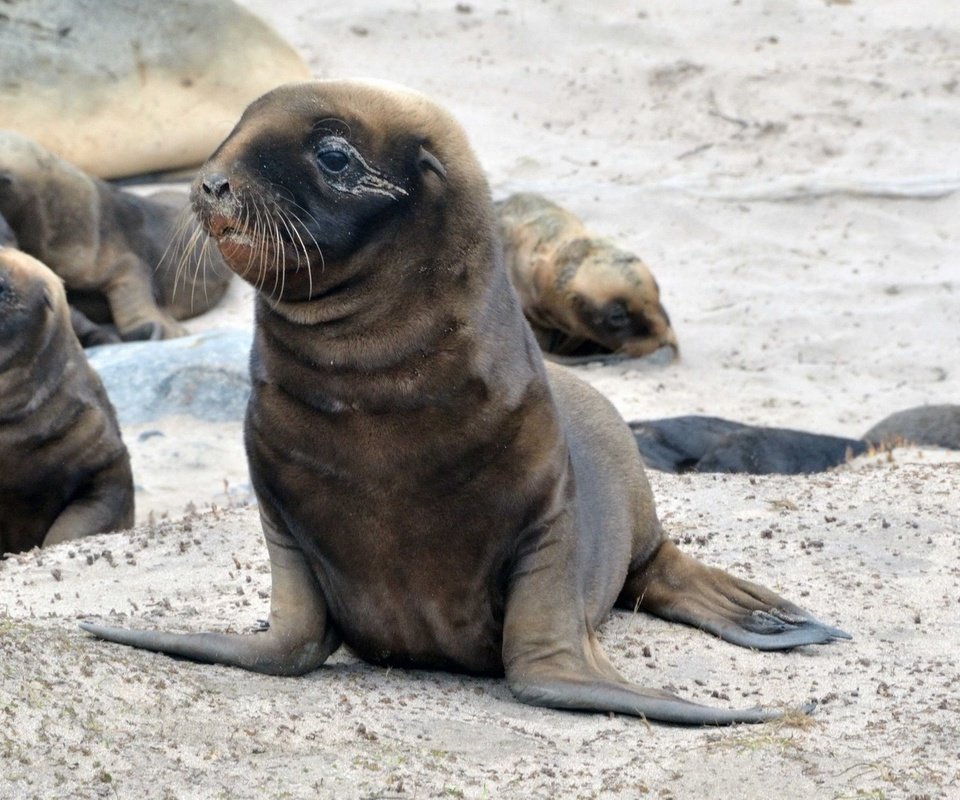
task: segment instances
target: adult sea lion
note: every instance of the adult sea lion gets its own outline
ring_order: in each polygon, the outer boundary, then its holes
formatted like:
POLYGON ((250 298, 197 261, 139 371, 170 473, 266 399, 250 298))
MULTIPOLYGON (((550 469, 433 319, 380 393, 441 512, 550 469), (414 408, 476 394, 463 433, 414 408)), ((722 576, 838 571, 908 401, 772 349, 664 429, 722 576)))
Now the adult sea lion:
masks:
POLYGON ((134 519, 134 491, 129 459, 110 403, 96 373, 91 369, 70 326, 69 311, 61 281, 43 264, 18 250, 0 247, 0 552, 16 552, 93 534, 132 527, 134 519))
POLYGON ((346 81, 301 83, 278 88, 253 103, 201 171, 193 188, 195 210, 233 270, 259 288, 245 442, 272 570, 270 626, 255 634, 175 634, 82 623, 82 629, 110 641, 271 674, 300 675, 316 668, 343 642, 370 662, 504 675, 522 702, 558 708, 619 712, 682 724, 769 720, 777 711, 715 709, 626 682, 604 656, 594 631, 613 606, 646 611, 702 628, 737 644, 758 649, 781 649, 849 637, 766 589, 701 564, 664 537, 630 431, 607 400, 571 373, 544 362, 504 269, 487 182, 458 124, 422 95, 378 84, 346 81))
POLYGON ((0 23, 0 126, 27 135, 88 173, 105 179, 200 165, 223 138, 246 105, 274 85, 311 76, 309 68, 295 50, 264 22, 234 0, 170 0, 153 4, 121 0, 19 0, 1 3, 0 23))
POLYGON ((195 222, 184 211, 187 197, 168 191, 146 198, 116 188, 86 174, 29 139, 7 130, 0 132, 0 213, 9 223, 21 249, 46 264, 64 280, 72 302, 96 323, 114 322, 122 339, 151 339, 176 337, 186 332, 177 321, 195 316, 213 306, 225 292, 230 274, 212 248, 202 249, 195 222))
POLYGON ((678 354, 678 341, 660 299, 658 284, 643 260, 603 239, 591 235, 575 215, 537 194, 520 193, 496 204, 508 274, 542 350, 563 362, 593 360, 603 356, 642 357, 666 346, 678 354))

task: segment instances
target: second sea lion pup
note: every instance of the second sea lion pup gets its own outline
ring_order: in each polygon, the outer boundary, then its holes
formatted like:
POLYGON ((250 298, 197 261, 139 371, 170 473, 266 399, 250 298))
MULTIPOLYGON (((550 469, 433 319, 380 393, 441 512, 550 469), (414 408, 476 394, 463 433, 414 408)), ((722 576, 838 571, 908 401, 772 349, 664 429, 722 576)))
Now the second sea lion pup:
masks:
POLYGON ((196 211, 232 269, 259 288, 245 442, 271 564, 272 596, 268 630, 251 634, 174 634, 82 624, 84 630, 114 642, 279 675, 301 675, 318 667, 344 642, 369 662, 504 675, 519 701, 555 708, 617 712, 677 723, 715 724, 769 720, 779 712, 760 708, 729 710, 708 707, 626 681, 606 658, 594 631, 614 606, 646 611, 704 629, 741 646, 777 650, 849 637, 775 594, 683 555, 663 533, 630 431, 607 400, 563 367, 546 366, 504 269, 487 183, 460 127, 449 114, 419 94, 381 84, 319 81, 280 87, 254 102, 199 174, 193 190, 196 211))
POLYGON ((192 317, 212 307, 227 289, 229 274, 215 252, 207 261, 190 229, 179 226, 186 198, 167 191, 143 198, 87 175, 34 142, 12 131, 0 131, 0 212, 7 220, 20 249, 43 262, 64 280, 72 302, 97 323, 114 323, 122 340, 171 338, 186 333, 178 321, 192 317))
POLYGON ((665 346, 676 356, 679 351, 677 339, 661 301, 657 282, 641 258, 589 233, 577 217, 542 196, 522 192, 496 203, 508 275, 520 298, 522 308, 543 351, 556 360, 567 363, 602 359, 609 356, 632 358, 646 356, 665 346))
POLYGON ((73 332, 62 283, 47 267, 19 250, 0 247, 0 552, 17 552, 88 535, 133 527, 134 490, 128 454, 122 441, 113 410, 100 381, 88 362, 73 332))

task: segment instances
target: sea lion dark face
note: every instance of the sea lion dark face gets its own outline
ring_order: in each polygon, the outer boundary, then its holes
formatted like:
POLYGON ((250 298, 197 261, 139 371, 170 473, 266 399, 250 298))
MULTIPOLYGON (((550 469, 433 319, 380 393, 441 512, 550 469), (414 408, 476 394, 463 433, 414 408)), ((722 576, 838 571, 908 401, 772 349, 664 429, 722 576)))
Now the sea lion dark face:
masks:
POLYGON ((242 278, 264 289, 276 300, 302 300, 345 282, 344 260, 387 227, 401 219, 421 189, 425 171, 442 180, 443 169, 426 147, 427 130, 390 139, 379 133, 369 114, 358 113, 348 102, 363 91, 361 87, 311 98, 295 87, 281 87, 251 105, 231 134, 207 162, 193 185, 192 200, 198 218, 217 242, 226 261, 242 278))
POLYGON ((642 357, 666 346, 678 353, 677 341, 668 315, 660 300, 659 286, 647 267, 637 256, 622 250, 603 240, 578 238, 558 254, 558 259, 567 269, 570 279, 558 282, 558 294, 565 296, 573 312, 570 325, 575 335, 584 340, 583 345, 567 355, 585 355, 607 352, 626 357, 642 357))
POLYGON ((84 630, 113 641, 274 674, 299 675, 316 668, 343 642, 369 661, 504 675, 520 701, 559 708, 612 711, 684 723, 760 721, 777 715, 769 710, 714 710, 626 682, 605 658, 594 631, 615 604, 695 625, 745 647, 781 649, 847 637, 775 594, 686 557, 662 534, 633 438, 611 404, 567 370, 545 366, 504 267, 486 180, 459 127, 447 113, 415 93, 358 83, 321 81, 277 89, 253 105, 202 173, 193 191, 198 211, 231 266, 259 288, 245 442, 271 564, 272 594, 269 629, 255 635, 177 634, 125 630, 83 623, 84 630))

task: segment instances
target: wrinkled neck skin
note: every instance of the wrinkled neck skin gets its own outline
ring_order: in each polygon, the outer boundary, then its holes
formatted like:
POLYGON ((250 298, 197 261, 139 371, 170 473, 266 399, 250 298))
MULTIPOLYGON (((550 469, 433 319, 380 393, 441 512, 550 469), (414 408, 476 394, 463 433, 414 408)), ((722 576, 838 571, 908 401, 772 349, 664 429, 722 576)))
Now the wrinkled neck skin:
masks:
POLYGON ((507 405, 516 405, 531 380, 546 380, 542 360, 503 267, 490 213, 472 209, 472 219, 479 215, 484 224, 464 227, 454 203, 431 212, 431 222, 411 216, 397 217, 342 264, 327 263, 319 281, 315 272, 312 300, 273 303, 268 297, 258 296, 253 365, 254 382, 273 383, 303 403, 324 411, 363 410, 372 412, 404 410, 451 401, 462 391, 508 392, 507 405))
MULTIPOLYGON (((66 375, 71 370, 71 362, 80 348, 74 337, 68 318, 53 321, 17 335, 13 341, 0 338, 0 424, 16 422, 35 412, 57 393, 66 375)), ((65 315, 65 309, 57 314, 65 315)))

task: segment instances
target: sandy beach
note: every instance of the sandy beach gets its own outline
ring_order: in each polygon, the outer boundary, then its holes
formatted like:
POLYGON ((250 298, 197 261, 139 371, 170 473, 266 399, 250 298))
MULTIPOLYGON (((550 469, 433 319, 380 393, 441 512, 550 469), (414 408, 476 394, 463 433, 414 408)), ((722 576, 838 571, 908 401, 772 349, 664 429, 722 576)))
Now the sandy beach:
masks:
MULTIPOLYGON (((854 635, 854 641, 778 654, 744 651, 700 632, 639 615, 615 614, 600 632, 603 646, 626 677, 714 705, 819 705, 813 717, 760 726, 690 730, 617 717, 563 713, 520 706, 502 681, 366 666, 344 651, 306 679, 280 679, 194 664, 96 642, 75 628, 81 617, 186 629, 245 629, 268 614, 269 569, 248 490, 239 421, 209 422, 184 414, 123 425, 137 480, 138 528, 0 561, 0 767, 0 798, 633 798, 957 798, 960 783, 960 454, 906 447, 807 478, 650 474, 659 510, 669 534, 696 556, 771 587, 854 635)), ((365 0, 345 6, 243 0, 298 48, 317 77, 372 76, 411 85, 450 108, 464 125, 498 197, 520 190, 541 192, 575 212, 595 231, 640 254, 653 270, 679 338, 682 358, 671 366, 635 361, 577 369, 631 420, 697 413, 856 437, 887 414, 915 405, 960 402, 960 21, 950 0, 818 0, 799 3, 741 0, 456 3, 365 0)), ((250 327, 252 290, 236 282, 218 309, 188 324, 195 333, 250 327)))

